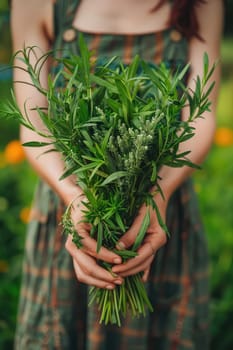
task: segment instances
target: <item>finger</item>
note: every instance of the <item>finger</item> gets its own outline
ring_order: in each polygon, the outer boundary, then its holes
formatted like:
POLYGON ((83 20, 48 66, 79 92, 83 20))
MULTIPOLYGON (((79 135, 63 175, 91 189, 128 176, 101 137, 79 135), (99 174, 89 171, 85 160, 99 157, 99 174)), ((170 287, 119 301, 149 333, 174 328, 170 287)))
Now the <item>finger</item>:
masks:
POLYGON ((147 249, 148 254, 152 254, 152 255, 156 253, 158 249, 165 245, 167 242, 167 236, 165 232, 163 231, 159 232, 153 233, 148 233, 145 238, 143 244, 143 246, 146 246, 146 251, 147 249))
POLYGON ((90 284, 88 283, 92 280, 95 280, 99 282, 99 285, 103 286, 104 283, 106 287, 106 283, 115 284, 120 284, 123 282, 122 278, 115 274, 106 270, 106 269, 100 266, 95 262, 97 261, 80 250, 75 250, 77 251, 72 254, 74 261, 74 263, 76 267, 76 273, 79 281, 90 284))
POLYGON ((160 233, 148 234, 145 239, 143 244, 138 250, 138 254, 135 258, 129 259, 126 263, 115 266, 112 269, 113 272, 118 274, 123 277, 129 276, 139 272, 144 271, 150 266, 153 260, 158 249, 165 244, 167 240, 165 232, 160 233))
POLYGON ((145 213, 143 216, 142 214, 145 210, 145 206, 143 210, 141 207, 141 210, 135 218, 131 226, 125 234, 121 237, 116 246, 116 248, 120 250, 130 248, 134 243, 141 227, 143 221, 145 217, 145 213))
MULTIPOLYGON (((135 241, 136 238, 138 233, 138 229, 136 225, 136 224, 133 224, 129 230, 121 237, 121 239, 117 242, 116 247, 119 250, 123 250, 128 248, 132 246, 135 241)), ((136 221, 134 222, 136 223, 136 221)))
POLYGON ((152 262, 154 258, 155 257, 151 257, 147 259, 146 259, 143 264, 138 265, 126 270, 127 271, 119 272, 119 275, 124 278, 125 277, 137 274, 137 273, 142 272, 148 269, 152 262))
POLYGON ((147 282, 148 280, 149 275, 150 271, 150 267, 149 266, 146 270, 145 269, 142 277, 142 281, 144 282, 147 282))
POLYGON ((83 246, 82 250, 86 252, 97 259, 114 264, 118 264, 122 263, 122 261, 121 257, 117 254, 111 251, 104 247, 101 247, 99 251, 97 253, 97 241, 90 237, 85 237, 83 240, 83 246))
POLYGON ((80 282, 87 284, 90 286, 98 287, 99 288, 112 290, 114 289, 116 285, 112 283, 104 281, 97 279, 94 277, 86 275, 83 271, 82 271, 77 263, 74 263, 74 267, 77 278, 80 282))
MULTIPOLYGON (((82 227, 78 231, 79 235, 84 239, 81 240, 82 246, 81 250, 85 251, 85 252, 94 257, 97 259, 113 264, 120 264, 122 261, 121 257, 115 253, 109 250, 104 247, 101 247, 99 251, 97 253, 97 241, 89 236, 89 232, 82 227)), ((72 255, 73 249, 77 250, 77 248, 75 244, 74 244, 72 240, 72 236, 69 236, 66 243, 66 248, 72 255)))
POLYGON ((136 267, 138 271, 138 266, 141 272, 145 269, 143 268, 145 265, 145 261, 152 261, 154 257, 155 253, 157 249, 153 249, 153 251, 152 252, 152 247, 150 242, 145 242, 138 250, 138 255, 134 258, 130 259, 126 262, 123 264, 118 265, 113 267, 112 270, 115 273, 119 273, 123 276, 122 272, 123 273, 131 271, 135 271, 136 267))

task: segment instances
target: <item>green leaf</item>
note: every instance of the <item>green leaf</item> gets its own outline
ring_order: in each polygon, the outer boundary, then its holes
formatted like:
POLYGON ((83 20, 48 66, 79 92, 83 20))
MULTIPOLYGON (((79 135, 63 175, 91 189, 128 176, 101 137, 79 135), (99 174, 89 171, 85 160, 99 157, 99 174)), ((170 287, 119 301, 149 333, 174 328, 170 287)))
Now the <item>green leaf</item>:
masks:
POLYGON ((103 164, 102 162, 98 164, 97 165, 94 169, 90 175, 89 179, 92 180, 92 179, 95 175, 96 173, 101 176, 105 178, 107 176, 103 176, 105 175, 103 172, 99 171, 99 169, 103 164))
POLYGON ((170 235, 170 234, 166 225, 163 220, 159 211, 159 209, 154 199, 152 197, 150 200, 150 204, 155 211, 156 212, 159 224, 164 231, 169 237, 170 235))
POLYGON ((203 57, 204 74, 204 78, 205 80, 208 76, 209 68, 209 58, 207 53, 205 51, 203 57))
POLYGON ((133 60, 129 66, 128 65, 127 75, 129 79, 131 78, 135 78, 137 74, 140 62, 140 60, 139 55, 135 55, 135 56, 133 60))
POLYGON ((147 230, 150 224, 150 214, 148 209, 144 217, 139 231, 135 241, 132 247, 132 251, 136 251, 142 243, 143 240, 145 236, 147 230))
POLYGON ((98 164, 99 163, 93 162, 91 163, 89 163, 85 165, 79 166, 81 167, 76 168, 75 173, 76 174, 82 173, 87 171, 88 170, 95 168, 98 164))
POLYGON ((115 215, 116 221, 122 232, 125 232, 126 230, 125 226, 121 217, 119 214, 120 213, 116 213, 115 215))
POLYGON ((137 256, 137 252, 130 250, 120 250, 114 249, 113 252, 117 254, 123 258, 125 260, 129 260, 127 259, 132 258, 136 256, 137 256))
POLYGON ((99 222, 97 228, 97 250, 96 248, 97 253, 99 252, 102 246, 103 236, 103 226, 102 222, 99 222))
POLYGON ((108 176, 101 184, 101 186, 105 186, 117 180, 122 177, 124 177, 128 175, 127 171, 118 171, 116 172, 115 172, 108 176))
POLYGON ((104 155, 106 154, 106 150, 108 145, 109 138, 112 133, 112 127, 110 127, 109 130, 107 130, 105 135, 101 143, 101 148, 103 152, 103 156, 104 155))
POLYGON ((30 147, 42 147, 54 144, 52 142, 48 143, 49 142, 32 141, 30 141, 28 142, 23 143, 23 146, 30 147))
POLYGON ((107 77, 106 76, 106 80, 101 78, 101 77, 96 76, 98 75, 91 74, 90 76, 91 82, 98 84, 100 86, 102 86, 108 89, 109 92, 112 92, 117 93, 117 90, 113 82, 111 83, 107 77))
POLYGON ((82 33, 80 33, 79 36, 79 43, 80 55, 82 59, 82 66, 83 70, 82 71, 82 76, 83 74, 85 84, 89 87, 90 85, 90 52, 88 49, 83 37, 82 33))
POLYGON ((175 74, 172 82, 172 88, 175 89, 180 86, 186 74, 190 68, 190 64, 186 64, 184 68, 179 72, 179 71, 175 74))
POLYGON ((151 162, 152 170, 151 177, 150 179, 153 184, 156 180, 157 178, 157 169, 156 162, 154 161, 151 162))
POLYGON ((79 118, 78 119, 79 123, 81 124, 87 122, 87 121, 90 117, 89 111, 88 109, 88 105, 87 101, 84 100, 80 100, 79 103, 79 110, 77 114, 79 118))
POLYGON ((74 174, 77 169, 77 168, 76 164, 75 166, 68 168, 62 175, 59 179, 60 180, 62 180, 69 176, 74 174))

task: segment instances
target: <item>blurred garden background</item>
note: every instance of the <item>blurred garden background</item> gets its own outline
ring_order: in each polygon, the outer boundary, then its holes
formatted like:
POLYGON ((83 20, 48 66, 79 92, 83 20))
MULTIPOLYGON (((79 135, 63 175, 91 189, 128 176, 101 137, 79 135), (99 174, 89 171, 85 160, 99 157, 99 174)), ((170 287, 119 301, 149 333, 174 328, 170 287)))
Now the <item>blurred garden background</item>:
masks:
MULTIPOLYGON (((233 23, 232 19, 233 13, 233 1, 229 0, 226 4, 224 35, 222 43, 222 79, 218 110, 217 128, 213 148, 204 165, 202 170, 196 172, 194 179, 208 239, 211 262, 211 350, 228 350, 233 349, 233 330, 232 326, 233 314, 233 23)), ((0 350, 11 350, 15 327, 16 313, 19 291, 22 258, 26 224, 28 219, 33 192, 37 177, 28 165, 18 139, 18 126, 9 121, 0 121, 0 128, 0 350)), ((10 65, 11 55, 11 46, 9 24, 9 14, 7 0, 0 0, 0 100, 10 98, 11 80, 11 71, 3 69, 10 65)))

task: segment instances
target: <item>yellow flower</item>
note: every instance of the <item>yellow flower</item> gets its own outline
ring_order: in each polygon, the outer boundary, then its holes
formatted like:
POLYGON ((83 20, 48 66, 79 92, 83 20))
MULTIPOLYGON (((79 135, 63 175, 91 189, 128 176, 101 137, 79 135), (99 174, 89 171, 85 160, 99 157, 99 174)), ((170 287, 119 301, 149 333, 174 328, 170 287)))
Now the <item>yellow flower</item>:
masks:
POLYGON ((214 141, 217 146, 223 146, 221 147, 233 145, 233 130, 229 129, 231 128, 221 127, 216 130, 214 141))
POLYGON ((20 212, 19 216, 22 222, 24 223, 28 223, 29 221, 30 216, 31 208, 27 207, 24 207, 20 212))
POLYGON ((13 140, 9 142, 5 148, 4 153, 4 155, 6 163, 11 164, 17 164, 21 162, 25 159, 25 154, 22 146, 19 140, 13 140))

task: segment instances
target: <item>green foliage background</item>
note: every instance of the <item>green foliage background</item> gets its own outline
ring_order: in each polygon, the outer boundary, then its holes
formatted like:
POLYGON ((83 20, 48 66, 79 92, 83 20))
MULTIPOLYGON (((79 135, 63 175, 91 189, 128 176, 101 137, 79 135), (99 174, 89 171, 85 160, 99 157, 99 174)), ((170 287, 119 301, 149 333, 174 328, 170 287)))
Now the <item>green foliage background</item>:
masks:
MULTIPOLYGON (((233 348, 232 320, 233 316, 233 217, 232 213, 233 201, 233 144, 223 147, 215 144, 206 160, 202 170, 196 172, 194 177, 201 210, 209 244, 209 249, 211 264, 211 350, 229 350, 233 348)), ((7 121, 0 124, 1 137, 0 142, 0 350, 12 349, 21 272, 21 266, 26 225, 20 220, 21 209, 30 205, 36 180, 36 176, 25 161, 15 165, 6 164, 2 161, 4 150, 9 141, 18 138, 18 126, 11 122, 7 121)), ((217 119, 218 127, 223 127, 233 130, 233 23, 230 16, 233 12, 233 1, 227 0, 226 7, 224 39, 222 43, 222 78, 217 119)), ((7 14, 3 11, 7 9, 7 0, 0 0, 0 64, 9 62, 11 56, 10 37, 7 14)), ((2 80, 4 75, 0 73, 0 99, 8 98, 11 85, 9 78, 2 80)))

